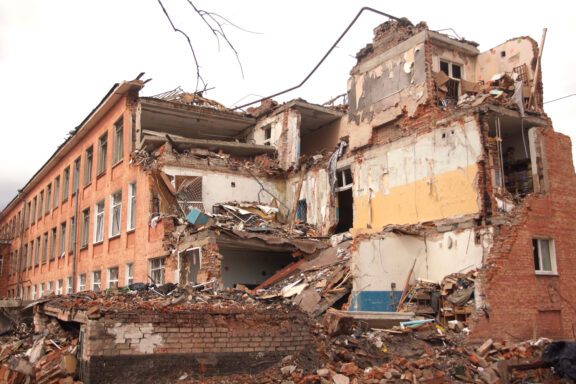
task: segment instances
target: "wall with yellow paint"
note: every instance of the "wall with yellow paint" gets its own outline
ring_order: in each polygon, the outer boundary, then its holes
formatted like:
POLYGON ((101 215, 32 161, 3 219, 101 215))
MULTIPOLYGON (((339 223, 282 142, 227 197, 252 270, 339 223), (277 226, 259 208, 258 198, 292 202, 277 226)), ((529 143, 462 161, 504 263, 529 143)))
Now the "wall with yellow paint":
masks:
POLYGON ((478 213, 480 208, 480 196, 477 186, 478 168, 477 163, 482 153, 479 130, 476 122, 472 116, 463 121, 456 121, 445 127, 438 127, 428 134, 408 137, 366 152, 361 159, 352 165, 354 180, 354 232, 361 232, 365 229, 375 230, 389 224, 403 224, 416 223, 478 213))
POLYGON ((494 75, 505 72, 511 73, 513 68, 526 63, 531 81, 533 77, 531 63, 535 56, 534 47, 535 42, 532 38, 522 37, 508 41, 480 54, 477 59, 476 70, 476 77, 478 81, 489 81, 494 75))

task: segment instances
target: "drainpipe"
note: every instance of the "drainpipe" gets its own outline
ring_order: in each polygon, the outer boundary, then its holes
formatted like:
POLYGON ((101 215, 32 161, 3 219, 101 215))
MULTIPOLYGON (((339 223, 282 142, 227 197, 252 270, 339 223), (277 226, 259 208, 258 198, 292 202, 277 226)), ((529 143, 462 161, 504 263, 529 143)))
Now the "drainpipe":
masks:
MULTIPOLYGON (((74 244, 72 244, 72 248, 73 252, 72 257, 72 293, 75 293, 77 288, 76 285, 76 264, 77 248, 78 240, 77 242, 78 232, 78 221, 77 223, 79 204, 79 187, 77 187, 76 192, 76 197, 74 215, 74 244)), ((79 174, 77 178, 80 178, 79 174)), ((80 181, 77 182, 80 183, 80 181)))
MULTIPOLYGON (((17 295, 20 296, 21 275, 22 271, 21 270, 22 260, 23 242, 24 244, 23 237, 24 227, 24 223, 26 215, 26 200, 21 197, 21 189, 18 192, 18 198, 23 202, 23 207, 21 219, 20 238, 20 247, 19 254, 20 256, 18 260, 17 271, 17 295)), ((23 297, 20 298, 23 299, 23 297)))

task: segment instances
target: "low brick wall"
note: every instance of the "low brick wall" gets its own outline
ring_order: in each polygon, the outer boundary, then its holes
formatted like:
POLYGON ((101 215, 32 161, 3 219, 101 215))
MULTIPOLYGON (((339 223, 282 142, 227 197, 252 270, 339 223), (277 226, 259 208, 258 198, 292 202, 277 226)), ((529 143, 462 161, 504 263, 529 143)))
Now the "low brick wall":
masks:
POLYGON ((308 349, 311 343, 311 332, 307 315, 296 311, 287 313, 273 310, 259 312, 225 313, 193 312, 177 312, 121 313, 107 314, 96 320, 88 320, 82 327, 82 380, 87 384, 103 383, 148 382, 157 376, 166 379, 168 375, 177 378, 185 372, 189 374, 207 375, 246 372, 262 369, 291 353, 308 349))

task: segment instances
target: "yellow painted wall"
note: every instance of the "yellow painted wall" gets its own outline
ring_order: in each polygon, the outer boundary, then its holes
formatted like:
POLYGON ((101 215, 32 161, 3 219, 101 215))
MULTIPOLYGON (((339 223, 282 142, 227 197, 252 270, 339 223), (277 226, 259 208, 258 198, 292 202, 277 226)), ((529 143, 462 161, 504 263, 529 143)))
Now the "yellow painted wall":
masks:
POLYGON ((415 223, 474 213, 479 211, 479 197, 476 180, 478 169, 475 164, 466 168, 462 168, 436 175, 431 178, 422 179, 403 185, 390 188, 386 194, 380 191, 371 193, 373 195, 354 196, 354 230, 368 228, 368 224, 374 229, 390 224, 402 224, 415 223))

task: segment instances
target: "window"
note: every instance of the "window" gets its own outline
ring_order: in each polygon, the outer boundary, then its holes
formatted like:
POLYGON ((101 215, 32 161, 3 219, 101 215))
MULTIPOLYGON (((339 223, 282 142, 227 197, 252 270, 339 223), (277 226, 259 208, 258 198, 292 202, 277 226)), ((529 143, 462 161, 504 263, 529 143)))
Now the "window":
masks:
POLYGON ((2 273, 3 269, 3 257, 4 256, 0 255, 0 276, 2 276, 3 272, 2 273))
POLYGON ((27 229, 30 225, 30 216, 31 206, 31 202, 28 202, 27 205, 27 209, 25 222, 25 226, 27 229))
POLYGON ((120 234, 121 211, 122 199, 122 193, 123 192, 119 191, 111 195, 110 200, 110 231, 109 236, 112 237, 120 234))
POLYGON ((79 183, 80 172, 81 158, 79 157, 74 161, 74 165, 73 184, 73 189, 72 194, 76 193, 78 191, 79 183))
POLYGON ((54 181, 53 201, 53 208, 55 208, 57 207, 59 202, 60 184, 60 176, 57 176, 54 181))
POLYGON ((39 293, 38 297, 41 298, 43 297, 44 293, 45 283, 41 283, 40 286, 39 293))
POLYGON ((31 286, 28 286, 27 289, 26 299, 29 300, 31 300, 31 286))
POLYGON ((93 148, 91 145, 85 152, 84 174, 84 186, 88 185, 91 181, 92 177, 93 159, 93 148))
POLYGON ((118 286, 118 282, 119 268, 117 267, 112 267, 107 269, 107 288, 117 288, 118 286))
POLYGON ((125 282, 126 286, 133 284, 134 278, 133 279, 134 268, 133 263, 128 263, 126 264, 125 277, 125 282))
POLYGON ((65 255, 66 232, 66 222, 64 222, 60 224, 60 233, 59 246, 58 253, 60 258, 63 258, 65 255))
POLYGON ((101 271, 97 270, 99 271, 93 271, 92 273, 92 277, 91 282, 92 280, 91 290, 96 291, 100 291, 101 287, 101 271))
POLYGON ((271 136, 272 130, 271 125, 266 125, 268 126, 263 127, 264 133, 264 139, 263 144, 266 145, 271 145, 271 136))
POLYGON ((32 300, 36 300, 37 296, 37 285, 35 285, 37 284, 33 285, 32 290, 32 300))
POLYGON ((91 209, 87 208, 86 209, 82 211, 81 237, 81 248, 85 248, 88 244, 89 238, 89 228, 90 214, 90 210, 91 209))
POLYGON ((67 200, 68 198, 69 189, 70 171, 70 167, 66 167, 64 170, 63 175, 62 194, 62 200, 63 202, 67 200))
POLYGON ((34 257, 33 259, 34 251, 34 241, 33 239, 30 243, 29 250, 29 264, 28 264, 30 268, 33 266, 34 262, 34 257))
POLYGON ((444 61, 440 61, 440 70, 444 72, 445 74, 454 79, 461 79, 462 77, 462 66, 457 64, 451 63, 444 61))
POLYGON ((36 245, 35 262, 35 266, 38 266, 40 262, 40 237, 37 237, 36 241, 36 245))
POLYGON ((74 216, 70 218, 69 233, 68 253, 72 253, 74 251, 76 244, 76 229, 75 218, 74 216))
POLYGON ((86 274, 80 274, 78 277, 78 285, 77 290, 78 292, 87 290, 86 289, 86 274))
POLYGON ((134 182, 129 184, 128 189, 128 211, 127 213, 128 217, 127 224, 127 228, 129 231, 135 229, 136 204, 136 182, 134 182))
POLYGON ((557 269, 555 255, 554 243, 552 239, 532 239, 534 262, 535 266, 535 270, 537 274, 557 274, 557 269))
POLYGON ((42 249, 42 262, 43 264, 46 263, 47 259, 48 241, 48 232, 47 232, 43 234, 42 249))
POLYGON ((63 279, 58 279, 56 285, 56 289, 55 294, 58 295, 62 295, 63 289, 63 279))
POLYGON ((38 205, 37 210, 37 220, 41 220, 40 219, 42 216, 42 211, 44 199, 44 191, 41 191, 39 195, 38 205))
POLYGON ((107 133, 106 133, 100 137, 98 143, 98 150, 97 171, 97 175, 99 175, 105 172, 106 170, 107 145, 107 133))
POLYGON ((149 276, 154 284, 159 285, 164 284, 165 260, 164 256, 159 258, 149 259, 149 276))
MULTIPOLYGON (((24 246, 22 254, 22 270, 25 270, 27 266, 28 252, 28 244, 24 244, 24 246)), ((1 267, 0 269, 0 276, 1 274, 1 267)))
POLYGON ((53 285, 53 281, 49 281, 48 284, 47 289, 49 293, 53 293, 54 286, 53 285))
POLYGON ((67 277, 66 294, 72 294, 73 292, 73 280, 72 276, 68 276, 70 277, 67 277))
POLYGON ((56 239, 57 231, 56 227, 55 227, 51 229, 50 241, 50 245, 49 260, 53 260, 55 259, 56 245, 56 239))
POLYGON ((45 210, 45 214, 48 214, 50 211, 50 206, 52 197, 51 192, 52 194, 52 186, 51 184, 47 184, 49 185, 46 187, 46 191, 45 210))
POLYGON ((94 235, 94 243, 103 242, 103 235, 104 213, 104 207, 105 203, 103 199, 95 205, 95 212, 94 235))
POLYGON ((33 200, 31 215, 31 223, 34 224, 36 220, 36 215, 37 201, 37 197, 34 197, 33 200))
POLYGON ((460 81, 462 77, 462 66, 457 64, 451 63, 444 61, 440 61, 440 70, 446 74, 449 78, 443 86, 446 94, 446 100, 452 100, 457 102, 459 97, 460 91, 460 81))
POLYGON ((121 118, 114 124, 114 132, 113 155, 113 164, 120 162, 123 158, 123 118, 121 118))

